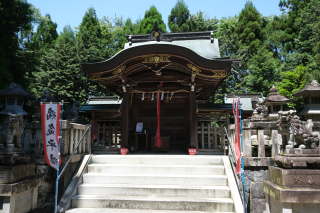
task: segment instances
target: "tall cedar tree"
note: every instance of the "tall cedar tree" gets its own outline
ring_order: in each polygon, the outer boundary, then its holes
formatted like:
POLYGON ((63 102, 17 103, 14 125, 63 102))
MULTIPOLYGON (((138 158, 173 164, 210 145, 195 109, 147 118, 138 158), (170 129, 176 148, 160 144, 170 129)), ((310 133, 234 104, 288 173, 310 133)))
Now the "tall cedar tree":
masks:
POLYGON ((105 49, 101 43, 102 41, 102 37, 100 25, 94 8, 89 8, 86 12, 79 27, 79 30, 76 35, 78 58, 79 56, 79 63, 90 63, 102 61, 106 59, 106 54, 104 53, 105 49))
POLYGON ((1 31, 0 36, 0 89, 4 89, 12 82, 20 84, 25 88, 27 87, 28 83, 25 79, 26 72, 30 70, 31 63, 30 65, 28 59, 29 57, 28 52, 20 47, 19 42, 18 36, 21 32, 26 31, 31 29, 32 18, 32 14, 31 5, 24 0, 12 0, 8 1, 0 1, 0 27, 1 31))
MULTIPOLYGON (((240 45, 237 32, 236 34, 236 29, 238 21, 238 17, 236 15, 235 17, 223 18, 220 20, 220 24, 218 26, 218 32, 216 32, 214 36, 219 40, 219 44, 220 54, 221 57, 241 58, 245 56, 240 55, 239 48, 240 50, 239 44, 240 45)), ((231 73, 220 86, 216 91, 213 97, 210 97, 209 102, 219 103, 219 104, 223 103, 224 99, 224 94, 231 93, 239 93, 244 92, 243 87, 243 77, 245 73, 239 65, 236 65, 231 73)))
POLYGON ((311 69, 314 76, 319 81, 320 73, 320 31, 319 33, 320 25, 320 0, 311 0, 309 4, 302 10, 296 20, 294 27, 300 30, 295 40, 295 44, 299 47, 299 54, 302 55, 303 60, 305 66, 307 66, 311 69))
POLYGON ((284 45, 284 50, 291 53, 297 49, 295 48, 298 48, 294 42, 298 35, 301 28, 305 27, 303 26, 295 25, 296 20, 300 15, 301 11, 310 3, 310 0, 280 0, 279 7, 283 10, 288 9, 290 10, 286 13, 288 14, 288 18, 283 21, 281 27, 281 28, 284 32, 284 33, 281 38, 284 45))
POLYGON ((77 55, 76 37, 71 27, 66 25, 51 49, 46 50, 40 60, 40 71, 35 74, 37 83, 33 91, 36 96, 40 97, 47 86, 50 87, 53 96, 59 101, 63 100, 72 103, 79 100, 82 104, 86 101, 89 95, 102 95, 104 91, 108 91, 104 87, 93 81, 91 81, 84 76, 79 68, 79 61, 77 55))
POLYGON ((247 49, 248 58, 249 56, 250 58, 253 54, 257 53, 262 44, 262 40, 264 35, 263 26, 260 13, 257 10, 251 1, 247 1, 245 5, 245 8, 240 12, 239 17, 239 21, 237 27, 236 32, 238 35, 240 41, 243 48, 247 49))
POLYGON ((55 41, 58 37, 59 36, 56 29, 57 29, 57 24, 55 23, 51 20, 51 16, 48 14, 46 14, 44 19, 42 20, 41 21, 33 38, 33 43, 32 45, 35 52, 40 54, 41 55, 47 50, 53 47, 53 45, 55 41))
POLYGON ((218 24, 219 20, 215 18, 210 18, 209 15, 201 11, 200 11, 195 14, 190 15, 189 20, 188 18, 187 22, 189 29, 189 31, 193 32, 204 31, 210 31, 215 30, 218 28, 218 24))
POLYGON ((168 26, 170 30, 172 33, 181 32, 187 32, 189 31, 189 27, 187 22, 190 15, 190 13, 188 7, 185 3, 184 0, 178 0, 176 4, 171 10, 171 12, 168 18, 168 26))
POLYGON ((158 24, 158 28, 164 32, 167 32, 165 23, 163 21, 161 13, 160 14, 154 5, 152 6, 151 6, 149 10, 146 11, 144 17, 140 22, 139 27, 135 33, 136 34, 146 34, 151 33, 154 27, 154 23, 156 20, 158 24))

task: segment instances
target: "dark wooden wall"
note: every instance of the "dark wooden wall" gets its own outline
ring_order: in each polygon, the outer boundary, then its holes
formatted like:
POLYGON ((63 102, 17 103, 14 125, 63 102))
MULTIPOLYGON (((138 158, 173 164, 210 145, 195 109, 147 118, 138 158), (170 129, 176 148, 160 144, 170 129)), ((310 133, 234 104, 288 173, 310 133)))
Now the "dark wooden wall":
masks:
MULTIPOLYGON (((189 109, 189 105, 188 98, 173 98, 176 96, 173 96, 172 100, 166 101, 166 97, 161 101, 161 105, 160 112, 161 115, 160 120, 160 128, 161 136, 166 136, 170 137, 170 151, 187 151, 187 147, 189 143, 189 109)), ((149 142, 151 142, 151 137, 155 136, 157 128, 157 100, 150 101, 146 94, 145 100, 141 100, 141 94, 134 94, 134 97, 132 101, 132 112, 132 118, 131 127, 132 129, 131 138, 133 138, 132 134, 135 132, 137 122, 143 122, 143 132, 145 128, 149 134, 149 142)), ((139 141, 139 150, 145 150, 145 140, 144 136, 140 136, 139 141)))

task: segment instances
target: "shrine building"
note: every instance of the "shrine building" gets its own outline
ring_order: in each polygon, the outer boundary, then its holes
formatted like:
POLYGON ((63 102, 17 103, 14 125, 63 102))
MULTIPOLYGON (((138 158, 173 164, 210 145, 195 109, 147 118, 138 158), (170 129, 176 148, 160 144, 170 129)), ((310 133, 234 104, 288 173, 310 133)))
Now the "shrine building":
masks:
POLYGON ((220 139, 225 134, 223 128, 216 126, 211 127, 211 123, 216 117, 218 121, 224 121, 226 126, 229 122, 229 113, 232 113, 232 104, 208 104, 208 100, 217 90, 220 85, 230 73, 233 65, 242 61, 220 56, 218 39, 213 38, 213 31, 175 33, 162 33, 155 22, 155 26, 150 34, 132 35, 126 35, 128 41, 125 45, 124 49, 106 61, 88 64, 81 64, 83 72, 87 74, 90 79, 98 82, 120 97, 92 97, 87 104, 82 105, 80 111, 89 114, 92 121, 93 129, 92 134, 93 152, 100 153, 119 150, 120 147, 131 147, 133 143, 136 151, 187 151, 187 146, 195 146, 201 151, 221 149, 222 145, 220 139), (158 127, 158 119, 160 119, 159 125, 162 144, 160 148, 155 147, 155 138, 158 127), (137 123, 142 123, 142 129, 137 133, 137 123), (160 100, 159 117, 157 110, 158 97, 160 100))

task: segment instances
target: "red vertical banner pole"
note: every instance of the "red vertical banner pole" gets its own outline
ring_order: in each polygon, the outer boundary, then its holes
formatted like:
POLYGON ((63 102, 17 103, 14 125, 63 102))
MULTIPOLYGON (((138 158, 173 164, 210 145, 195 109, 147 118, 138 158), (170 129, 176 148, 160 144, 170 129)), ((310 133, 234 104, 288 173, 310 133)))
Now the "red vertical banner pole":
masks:
POLYGON ((239 114, 238 101, 240 101, 236 98, 234 98, 233 103, 234 122, 235 126, 235 145, 234 143, 235 148, 235 152, 237 164, 236 165, 236 173, 239 174, 240 170, 240 157, 241 153, 240 144, 240 133, 239 118, 239 114))
POLYGON ((161 144, 160 127, 160 104, 161 98, 160 89, 163 85, 163 83, 160 83, 159 88, 158 96, 157 101, 157 130, 156 134, 155 147, 160 148, 162 144, 161 144))

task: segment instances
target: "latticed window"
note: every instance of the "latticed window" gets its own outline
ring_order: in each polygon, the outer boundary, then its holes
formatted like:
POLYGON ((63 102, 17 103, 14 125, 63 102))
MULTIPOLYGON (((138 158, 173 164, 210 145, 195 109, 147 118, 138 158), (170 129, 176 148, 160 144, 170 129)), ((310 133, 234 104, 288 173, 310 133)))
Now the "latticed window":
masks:
POLYGON ((182 108, 174 107, 166 107, 164 110, 164 117, 184 117, 185 115, 185 108, 181 107, 182 108))
POLYGON ((17 101, 17 105, 21 105, 22 107, 23 103, 23 100, 22 99, 18 99, 17 101))
POLYGON ((309 104, 309 97, 305 97, 307 98, 304 98, 304 103, 305 105, 309 104))
POLYGON ((7 105, 14 105, 15 103, 15 99, 7 99, 7 105))
POLYGON ((312 104, 319 104, 320 102, 320 97, 312 97, 312 104))
POLYGON ((155 107, 141 107, 139 110, 139 117, 157 117, 157 108, 155 107))

